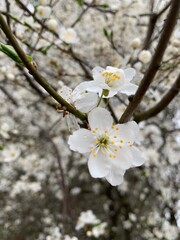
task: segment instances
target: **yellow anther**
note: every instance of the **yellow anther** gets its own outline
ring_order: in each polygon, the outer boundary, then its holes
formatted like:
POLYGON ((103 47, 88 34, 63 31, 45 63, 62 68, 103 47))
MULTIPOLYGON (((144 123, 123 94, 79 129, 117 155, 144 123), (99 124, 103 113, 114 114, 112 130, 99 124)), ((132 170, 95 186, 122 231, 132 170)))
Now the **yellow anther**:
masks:
POLYGON ((101 146, 105 146, 105 144, 103 143, 101 143, 101 146))
POLYGON ((105 151, 101 150, 102 154, 105 154, 105 151))
POLYGON ((116 134, 114 137, 115 138, 117 138, 116 134))
POLYGON ((116 158, 116 155, 113 155, 113 158, 116 158))
POLYGON ((113 144, 114 144, 114 141, 110 142, 113 144))
POLYGON ((123 143, 125 141, 121 140, 120 139, 120 143, 123 143))
POLYGON ((117 147, 116 149, 115 147, 114 151, 118 151, 117 147))
POLYGON ((97 139, 95 143, 98 144, 99 144, 99 141, 97 139))
POLYGON ((99 128, 95 128, 96 132, 98 129, 99 128))
POLYGON ((94 153, 93 156, 96 157, 98 155, 94 153))
POLYGON ((132 147, 132 144, 128 145, 131 147, 132 147))
POLYGON ((91 131, 94 133, 96 133, 96 130, 91 131))
POLYGON ((122 149, 122 146, 121 145, 118 147, 122 149))
POLYGON ((119 130, 119 127, 116 127, 116 130, 119 130))
POLYGON ((109 131, 107 130, 103 131, 106 133, 109 131))
POLYGON ((114 129, 114 125, 112 125, 112 129, 114 129))
POLYGON ((109 154, 109 157, 112 158, 114 156, 111 154, 109 154))
POLYGON ((94 149, 92 148, 91 147, 90 152, 94 152, 94 149))

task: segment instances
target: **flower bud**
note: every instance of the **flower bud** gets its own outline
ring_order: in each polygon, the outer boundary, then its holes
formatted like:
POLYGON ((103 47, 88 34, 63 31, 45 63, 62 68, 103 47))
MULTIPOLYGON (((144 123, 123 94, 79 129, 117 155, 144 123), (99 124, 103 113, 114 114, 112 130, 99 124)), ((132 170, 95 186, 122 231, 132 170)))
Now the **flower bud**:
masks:
POLYGON ((58 22, 54 19, 49 19, 47 23, 48 28, 51 30, 56 31, 58 24, 58 22))
POLYGON ((134 38, 131 43, 131 47, 134 49, 140 48, 141 44, 141 40, 138 38, 134 38))
POLYGON ((148 63, 150 61, 151 57, 151 52, 148 50, 142 50, 139 55, 139 60, 143 63, 148 63))

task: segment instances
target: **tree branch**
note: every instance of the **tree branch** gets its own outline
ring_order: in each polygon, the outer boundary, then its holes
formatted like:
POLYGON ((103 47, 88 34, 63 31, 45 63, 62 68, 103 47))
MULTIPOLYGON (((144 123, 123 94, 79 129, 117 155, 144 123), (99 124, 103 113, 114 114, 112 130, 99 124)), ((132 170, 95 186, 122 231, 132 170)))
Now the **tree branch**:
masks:
POLYGON ((169 103, 178 95, 180 87, 180 74, 177 79, 174 83, 171 88, 164 96, 155 106, 148 110, 140 114, 136 115, 135 116, 134 120, 138 122, 148 119, 152 117, 153 117, 159 113, 168 106, 169 103))
POLYGON ((5 34, 8 39, 9 40, 19 56, 27 69, 29 70, 29 72, 40 85, 58 102, 63 106, 65 106, 68 112, 69 111, 70 112, 78 118, 82 120, 82 121, 86 119, 86 115, 77 110, 71 105, 62 98, 50 85, 47 81, 35 68, 29 61, 26 56, 26 55, 19 45, 17 41, 9 28, 2 15, 0 13, 0 25, 2 30, 5 34))
POLYGON ((143 98, 146 92, 154 78, 158 70, 168 43, 171 35, 175 26, 179 11, 180 5, 180 1, 178 0, 173 0, 172 3, 167 19, 164 25, 164 28, 161 35, 157 46, 151 62, 137 91, 133 98, 133 99, 129 104, 124 113, 120 119, 120 123, 126 122, 130 119, 133 113, 143 98))

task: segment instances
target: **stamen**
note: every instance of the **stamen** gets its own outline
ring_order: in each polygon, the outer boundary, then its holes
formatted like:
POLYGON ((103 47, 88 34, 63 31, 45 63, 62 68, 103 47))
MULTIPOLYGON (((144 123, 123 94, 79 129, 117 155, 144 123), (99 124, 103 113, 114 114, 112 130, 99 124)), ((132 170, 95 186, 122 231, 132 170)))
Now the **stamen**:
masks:
POLYGON ((95 157, 98 155, 95 153, 92 155, 95 157))

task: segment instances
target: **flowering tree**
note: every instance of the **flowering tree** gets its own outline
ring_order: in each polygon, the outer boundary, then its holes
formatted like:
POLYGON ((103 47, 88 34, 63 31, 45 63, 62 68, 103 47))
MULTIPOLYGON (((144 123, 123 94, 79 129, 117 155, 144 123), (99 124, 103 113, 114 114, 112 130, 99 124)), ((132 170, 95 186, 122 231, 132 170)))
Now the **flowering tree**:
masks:
POLYGON ((1 208, 0 219, 0 239, 7 240, 55 240, 100 239, 104 240, 147 239, 164 239, 175 240, 179 239, 180 215, 179 186, 180 178, 178 173, 179 153, 179 101, 178 94, 180 86, 179 62, 180 33, 178 27, 178 21, 180 4, 180 0, 151 0, 147 1, 135 0, 16 0, 5 0, 0 2, 0 59, 0 102, 1 106, 0 117, 0 204, 1 208))

